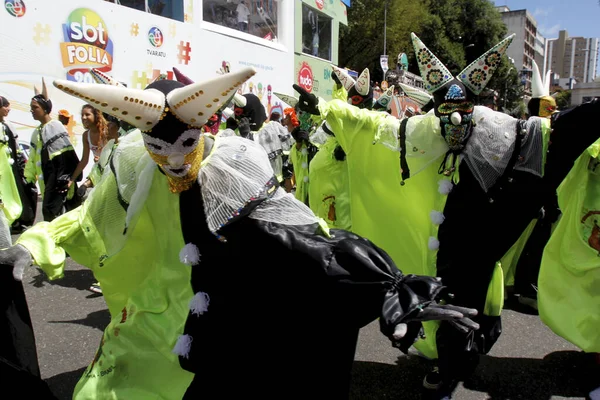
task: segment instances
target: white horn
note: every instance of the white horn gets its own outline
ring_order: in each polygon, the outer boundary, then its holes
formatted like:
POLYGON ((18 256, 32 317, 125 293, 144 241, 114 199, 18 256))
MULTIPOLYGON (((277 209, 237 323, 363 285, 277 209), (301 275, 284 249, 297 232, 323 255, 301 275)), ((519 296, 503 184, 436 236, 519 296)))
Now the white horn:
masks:
POLYGON ((42 76, 42 95, 45 99, 49 99, 48 92, 45 82, 44 78, 42 76))
POLYGON ((197 127, 203 126, 211 115, 221 108, 231 97, 231 93, 236 91, 242 84, 253 76, 257 72, 250 67, 219 76, 207 81, 191 84, 171 91, 167 96, 167 102, 172 112, 182 121, 192 126, 197 127))
POLYGON ((89 84, 79 83, 63 80, 55 80, 53 85, 62 91, 87 102, 99 110, 123 120, 143 131, 149 131, 159 122, 165 108, 165 98, 164 94, 157 90, 153 89, 144 90, 108 85, 89 84))
POLYGON ((370 74, 368 68, 365 68, 361 73, 355 84, 356 90, 360 95, 364 96, 368 94, 369 93, 370 85, 370 74))

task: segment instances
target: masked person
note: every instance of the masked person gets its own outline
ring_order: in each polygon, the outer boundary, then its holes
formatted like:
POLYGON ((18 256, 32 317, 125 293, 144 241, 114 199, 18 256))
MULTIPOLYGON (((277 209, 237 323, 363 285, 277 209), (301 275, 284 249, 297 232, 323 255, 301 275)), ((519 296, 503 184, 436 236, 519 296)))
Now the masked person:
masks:
MULTIPOLYGON (((22 283, 13 279, 9 268, 0 268, 0 373, 3 383, 9 383, 19 390, 20 395, 33 398, 55 399, 45 383, 41 378, 34 335, 33 328, 22 283)), ((11 246, 12 242, 10 227, 13 222, 18 220, 29 206, 29 211, 34 213, 25 219, 32 224, 35 218, 35 211, 29 204, 30 194, 24 192, 31 190, 25 183, 21 172, 16 161, 18 154, 15 130, 6 118, 10 111, 10 104, 6 98, 0 96, 0 249, 5 249, 11 246)))
POLYGON ((80 180, 80 175, 76 177, 72 176, 79 162, 78 158, 64 126, 59 122, 51 119, 52 102, 49 98, 46 86, 43 81, 42 92, 35 88, 36 93, 30 103, 32 118, 40 123, 31 136, 30 153, 24 172, 27 182, 31 184, 37 183, 40 187, 42 198, 42 213, 45 221, 51 221, 62 213, 66 201, 72 199, 75 193, 75 185, 68 186, 71 179, 80 180))
POLYGON ((233 98, 235 115, 238 122, 238 129, 240 136, 256 141, 264 148, 267 153, 276 177, 279 183, 283 182, 283 148, 280 136, 287 136, 288 132, 283 125, 275 121, 265 122, 267 119, 265 109, 259 98, 252 93, 248 93, 241 96, 237 95, 233 98))
POLYGON ((501 332, 500 315, 503 298, 502 271, 497 263, 536 215, 546 196, 554 191, 568 171, 567 167, 598 135, 589 128, 567 142, 569 124, 577 125, 575 118, 580 115, 586 122, 588 113, 595 111, 594 106, 580 106, 558 131, 555 125, 549 155, 544 152, 549 139, 550 125, 548 120, 534 117, 525 122, 487 108, 473 106, 473 97, 484 89, 513 37, 503 40, 454 77, 414 34, 413 43, 426 89, 434 96, 433 112, 400 121, 380 113, 358 110, 340 101, 320 102, 297 85, 300 107, 326 120, 346 152, 351 190, 352 230, 378 244, 412 273, 437 275, 450 285, 458 304, 478 308, 481 329, 473 334, 465 335, 450 331, 445 324, 425 326, 427 341, 417 343, 417 348, 430 357, 438 357, 439 371, 432 371, 423 382, 426 387, 437 390, 434 395, 441 398, 450 396, 458 381, 467 377, 476 366, 479 354, 488 352, 501 332), (372 146, 377 141, 384 146, 372 146))
MULTIPOLYGON (((293 168, 293 177, 292 179, 295 183, 295 198, 308 206, 309 200, 308 196, 309 190, 309 164, 316 153, 317 149, 309 140, 309 133, 297 126, 291 133, 295 142, 291 149, 289 161, 293 168)), ((293 118, 297 121, 295 117, 295 113, 292 108, 289 112, 287 118, 291 119, 293 118)))
MULTIPOLYGON (((312 211, 326 222, 330 228, 352 230, 350 203, 349 185, 346 159, 346 155, 333 132, 325 120, 310 140, 314 141, 323 141, 310 164, 309 173, 309 204, 312 211), (324 139, 316 139, 322 135, 324 139)), ((348 91, 354 87, 356 81, 343 70, 332 64, 334 85, 333 90, 333 98, 346 102, 348 98, 348 91)))
MULTIPOLYGON (((551 235, 554 223, 559 219, 560 212, 556 195, 551 195, 539 211, 538 215, 527 228, 519 240, 502 260, 507 285, 514 284, 514 293, 518 295, 518 301, 522 304, 537 310, 538 278, 543 251, 551 235)), ((552 118, 557 116, 557 107, 555 99, 550 94, 550 87, 551 71, 548 71, 543 81, 537 63, 533 60, 532 69, 532 96, 527 105, 529 117, 548 118, 552 125, 552 118)))
POLYGON ((0 158, 6 156, 5 161, 2 161, 3 171, 0 176, 8 178, 0 181, 0 186, 5 186, 0 191, 2 198, 0 198, 5 216, 7 225, 13 233, 20 233, 29 226, 33 225, 36 216, 37 202, 37 188, 33 185, 26 182, 24 176, 24 170, 27 160, 26 156, 21 150, 17 142, 16 128, 8 121, 7 117, 10 112, 10 102, 5 98, 0 95, 0 147, 0 158))
POLYGON ((65 250, 79 263, 90 267, 100 282, 111 317, 96 356, 75 388, 74 399, 116 398, 133 400, 154 397, 168 399, 253 396, 274 397, 293 390, 300 398, 318 393, 335 398, 347 397, 355 346, 359 328, 379 317, 383 333, 405 350, 418 334, 422 320, 443 318, 455 321, 459 330, 477 328, 467 317, 475 312, 436 303, 444 293, 440 279, 402 275, 385 253, 363 238, 344 231, 328 231, 307 207, 279 188, 266 152, 257 142, 235 136, 211 138, 200 131, 213 110, 230 101, 237 88, 256 72, 248 67, 204 82, 187 85, 166 79, 152 83, 144 90, 56 81, 54 86, 76 97, 94 99, 102 111, 123 118, 143 132, 122 137, 112 157, 111 166, 83 206, 48 223, 39 223, 20 237, 17 245, 0 252, 0 264, 12 267, 17 279, 33 259, 53 280, 63 276, 65 250), (244 363, 230 363, 232 359, 262 360, 254 369, 244 363), (222 384, 230 376, 236 376, 236 385, 222 384), (287 260, 284 269, 278 260, 287 260), (332 333, 324 339, 323 331, 332 333))

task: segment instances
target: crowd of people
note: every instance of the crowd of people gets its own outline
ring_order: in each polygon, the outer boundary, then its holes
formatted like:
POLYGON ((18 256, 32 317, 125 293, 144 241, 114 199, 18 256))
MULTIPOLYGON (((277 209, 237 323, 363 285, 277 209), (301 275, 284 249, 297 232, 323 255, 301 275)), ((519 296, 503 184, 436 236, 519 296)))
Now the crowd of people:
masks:
POLYGON ((112 316, 97 354, 75 388, 74 398, 189 399, 203 395, 225 397, 255 394, 272 398, 294 390, 294 397, 309 397, 317 391, 323 397, 346 398, 359 328, 379 318, 381 332, 404 353, 414 345, 422 355, 437 360, 437 366, 424 377, 423 386, 435 398, 450 399, 458 384, 472 375, 482 354, 488 353, 502 332, 501 316, 507 283, 512 280, 522 302, 537 310, 548 327, 587 352, 600 352, 597 282, 600 245, 597 211, 599 135, 590 125, 600 109, 598 101, 559 111, 538 70, 526 121, 474 104, 474 97, 484 90, 514 36, 506 38, 454 76, 415 34, 411 36, 426 90, 390 87, 375 100, 367 68, 356 80, 334 65, 333 100, 325 101, 295 85, 296 96, 282 96, 290 107, 269 115, 257 95, 237 93, 237 87, 255 73, 251 68, 228 72, 197 84, 174 68, 176 81, 161 76, 144 90, 127 88, 96 70, 97 85, 55 80, 54 87, 80 99, 96 99, 81 108, 83 152, 79 159, 66 133, 71 114, 60 112, 61 123, 51 119, 52 104, 45 86, 30 101, 32 117, 41 124, 32 134, 30 161, 16 162, 15 132, 8 122, 9 101, 0 96, 0 119, 6 152, 0 151, 1 192, 3 205, 0 262, 13 276, 5 296, 13 296, 5 322, 14 328, 0 347, 0 368, 19 382, 27 382, 31 395, 52 396, 39 377, 34 336, 20 282, 24 268, 35 263, 52 279, 62 278, 66 256, 91 269, 99 282, 90 289, 102 293, 112 316), (390 115, 392 98, 399 89, 421 107, 400 118, 390 115), (35 183, 41 188, 43 222, 32 226, 35 213, 35 183), (27 228, 13 246, 9 229, 20 217, 27 228), (249 369, 246 363, 230 364, 231 358, 264 360, 261 368, 249 369), (222 385, 223 378, 236 375, 237 385, 222 385), (95 164, 87 177, 81 175, 91 160, 95 164))

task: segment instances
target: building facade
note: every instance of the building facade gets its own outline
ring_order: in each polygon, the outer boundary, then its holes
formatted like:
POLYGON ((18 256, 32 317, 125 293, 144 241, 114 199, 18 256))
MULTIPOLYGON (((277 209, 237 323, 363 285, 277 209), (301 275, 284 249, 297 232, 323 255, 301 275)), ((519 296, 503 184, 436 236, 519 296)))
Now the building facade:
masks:
POLYGON ((534 60, 538 63, 538 59, 542 61, 540 65, 544 65, 544 38, 538 33, 537 26, 537 22, 533 16, 525 9, 512 11, 506 6, 500 6, 496 9, 500 12, 509 34, 515 33, 515 37, 512 42, 506 53, 508 57, 514 59, 514 67, 518 72, 525 87, 525 96, 531 96, 531 78, 532 64, 534 60))
POLYGON ((559 37, 548 40, 546 45, 547 53, 545 69, 550 69, 559 75, 561 79, 573 78, 577 83, 588 83, 593 82, 598 72, 596 68, 598 59, 599 43, 599 38, 569 37, 567 30, 563 30, 559 32, 559 37))

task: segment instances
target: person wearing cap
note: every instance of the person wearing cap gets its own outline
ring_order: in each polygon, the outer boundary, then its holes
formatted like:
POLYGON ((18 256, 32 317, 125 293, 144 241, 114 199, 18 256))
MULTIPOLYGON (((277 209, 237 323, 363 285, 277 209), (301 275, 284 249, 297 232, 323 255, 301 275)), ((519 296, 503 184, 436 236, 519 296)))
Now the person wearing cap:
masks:
POLYGON ((78 157, 69 138, 67 131, 60 122, 52 120, 50 114, 52 110, 52 103, 49 97, 45 83, 43 82, 41 92, 35 87, 35 94, 30 103, 32 118, 40 123, 31 136, 31 149, 29 159, 25 167, 24 174, 27 181, 31 184, 37 183, 40 187, 42 198, 42 213, 45 221, 51 221, 63 213, 66 200, 72 199, 75 193, 75 187, 69 187, 72 175, 79 162, 78 157))
POLYGON ((229 101, 239 86, 256 74, 250 67, 208 80, 187 85, 170 79, 153 82, 145 90, 61 81, 54 81, 56 87, 75 97, 95 99, 102 111, 124 119, 141 130, 120 139, 109 168, 83 205, 49 223, 39 223, 22 235, 16 245, 0 252, 0 266, 20 280, 24 268, 35 262, 54 280, 64 275, 65 249, 75 261, 90 268, 100 283, 111 316, 96 355, 75 388, 73 399, 177 399, 263 397, 275 399, 293 391, 295 397, 347 398, 359 328, 379 318, 382 333, 395 345, 406 350, 418 334, 423 320, 440 319, 453 320, 457 329, 467 331, 478 327, 469 319, 476 311, 438 303, 450 299, 439 278, 403 275, 384 252, 365 239, 343 230, 329 231, 307 207, 280 188, 265 148, 255 141, 236 136, 224 137, 204 135, 201 129, 213 111, 229 101), (261 360, 250 369, 247 363, 230 360, 261 360), (233 376, 236 384, 227 384, 233 376))

